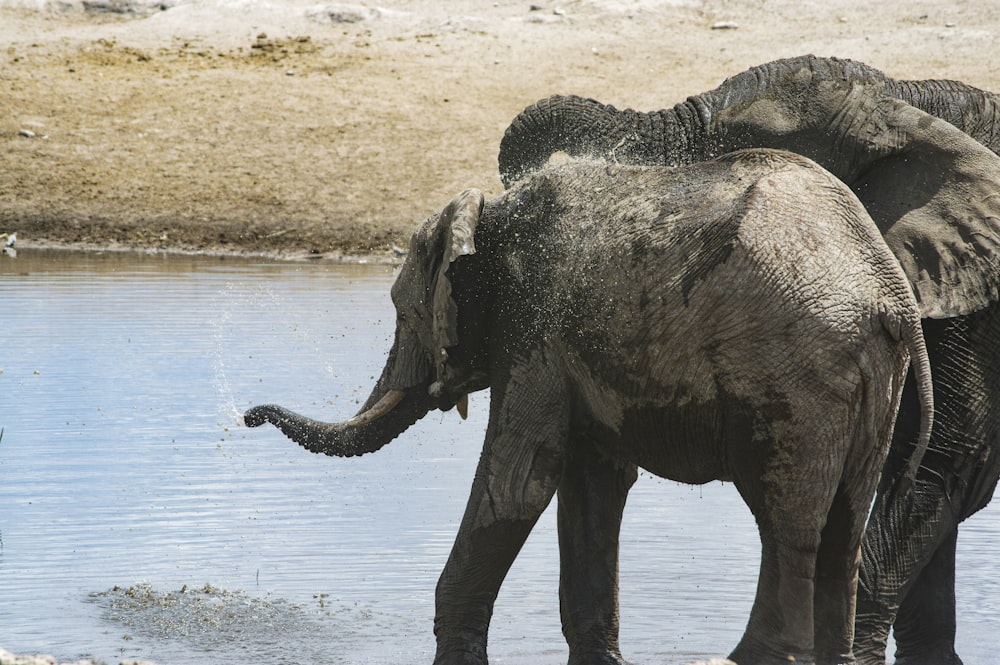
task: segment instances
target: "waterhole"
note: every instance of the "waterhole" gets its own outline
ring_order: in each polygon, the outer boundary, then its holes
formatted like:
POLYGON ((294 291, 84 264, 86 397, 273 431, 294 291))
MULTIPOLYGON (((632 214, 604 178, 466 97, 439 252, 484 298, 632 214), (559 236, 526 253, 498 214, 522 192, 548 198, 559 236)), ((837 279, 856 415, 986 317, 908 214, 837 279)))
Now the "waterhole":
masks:
MULTIPOLYGON (((13 652, 51 653, 64 660, 143 658, 165 665, 265 662, 425 664, 433 660, 433 593, 462 515, 485 430, 488 394, 473 395, 467 422, 450 413, 432 413, 379 453, 349 460, 315 456, 292 444, 273 428, 245 429, 238 416, 250 405, 274 401, 314 417, 337 421, 354 414, 380 372, 395 321, 388 294, 393 270, 385 266, 22 250, 16 260, 0 256, 0 644, 13 652)), ((716 483, 696 489, 643 475, 630 495, 621 542, 622 649, 636 663, 678 663, 727 653, 742 635, 755 589, 759 547, 752 518, 732 487, 716 483)), ((542 517, 500 592, 490 636, 491 663, 541 665, 566 663, 558 606, 558 560, 553 505, 542 517)), ((1000 539, 1000 512, 993 506, 963 525, 959 558, 959 650, 969 665, 989 662, 1000 630, 1000 592, 993 548, 1000 539)))

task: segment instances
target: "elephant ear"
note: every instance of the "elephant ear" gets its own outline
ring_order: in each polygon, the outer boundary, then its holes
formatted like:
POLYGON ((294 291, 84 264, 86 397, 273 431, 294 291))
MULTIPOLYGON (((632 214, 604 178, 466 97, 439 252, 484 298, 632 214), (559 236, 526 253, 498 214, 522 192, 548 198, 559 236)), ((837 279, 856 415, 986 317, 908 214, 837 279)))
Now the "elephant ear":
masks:
POLYGON ((924 318, 946 318, 969 314, 997 302, 1000 291, 1000 158, 954 126, 897 100, 879 100, 878 122, 865 128, 868 137, 886 153, 863 165, 863 170, 849 182, 883 234, 908 277, 924 318))
POLYGON ((444 366, 447 359, 447 349, 458 344, 457 322, 458 306, 452 295, 452 285, 448 273, 451 264, 459 257, 475 253, 474 233, 484 206, 484 197, 481 191, 474 189, 464 191, 451 201, 441 214, 438 223, 439 247, 442 255, 432 282, 432 309, 433 317, 432 330, 439 381, 443 378, 444 366))

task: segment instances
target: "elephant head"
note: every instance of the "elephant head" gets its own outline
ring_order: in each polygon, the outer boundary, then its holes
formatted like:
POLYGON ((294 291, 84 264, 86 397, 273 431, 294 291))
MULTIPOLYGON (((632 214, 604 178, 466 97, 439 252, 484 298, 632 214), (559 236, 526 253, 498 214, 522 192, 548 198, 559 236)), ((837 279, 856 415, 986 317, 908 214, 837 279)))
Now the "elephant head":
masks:
MULTIPOLYGON (((455 264, 458 259, 475 254, 474 231, 484 205, 483 195, 477 190, 467 190, 459 195, 439 214, 430 218, 414 233, 407 258, 392 288, 392 297, 397 309, 397 322, 394 342, 382 373, 372 392, 356 416, 342 423, 328 423, 312 420, 277 405, 262 405, 249 409, 244 416, 245 424, 253 428, 270 421, 290 438, 311 451, 334 456, 353 456, 376 451, 388 443, 432 409, 448 410, 457 405, 460 414, 465 417, 468 393, 485 387, 482 377, 483 354, 472 345, 459 347, 461 321, 454 287, 457 270, 455 264)), ((464 316, 474 316, 474 308, 463 308, 464 316)), ((473 343, 477 335, 470 333, 473 343)))
POLYGON ((1000 97, 962 84, 945 81, 894 81, 876 70, 857 62, 808 56, 769 63, 730 78, 714 90, 690 98, 672 108, 648 113, 624 110, 575 96, 554 96, 531 105, 510 123, 501 143, 498 163, 505 186, 541 167, 556 152, 633 164, 690 164, 743 148, 779 148, 802 154, 821 164, 853 189, 879 227, 910 280, 925 318, 947 318, 978 311, 1000 298, 1000 158, 978 142, 1000 150, 1000 97))

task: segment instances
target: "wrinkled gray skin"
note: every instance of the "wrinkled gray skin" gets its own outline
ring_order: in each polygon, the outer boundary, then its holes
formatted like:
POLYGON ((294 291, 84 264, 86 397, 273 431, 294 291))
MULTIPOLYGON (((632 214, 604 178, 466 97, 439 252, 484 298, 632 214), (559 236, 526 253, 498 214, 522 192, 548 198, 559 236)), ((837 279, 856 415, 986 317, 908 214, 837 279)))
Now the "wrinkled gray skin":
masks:
MULTIPOLYGON (((383 373, 361 413, 343 425, 320 424, 276 406, 257 406, 244 415, 250 427, 270 422, 308 449, 336 456, 377 450, 431 408, 449 409, 473 391, 491 388, 489 424, 471 496, 436 595, 437 665, 485 664, 488 626, 501 582, 540 514, 558 490, 563 575, 585 579, 597 574, 608 591, 617 588, 617 559, 592 561, 589 524, 608 510, 604 498, 589 493, 589 477, 618 482, 623 497, 638 467, 687 484, 723 479, 733 482, 757 519, 763 549, 758 590, 744 636, 730 657, 739 663, 850 663, 858 560, 864 523, 888 447, 909 358, 913 358, 923 408, 921 441, 928 442, 933 409, 930 376, 917 303, 897 262, 855 196, 831 175, 800 156, 774 151, 747 151, 679 169, 584 163, 542 172, 488 203, 475 189, 465 192, 420 227, 391 293, 397 312, 396 338, 383 373)), ((564 623, 582 636, 596 628, 565 592, 564 623)), ((571 663, 606 663, 607 653, 570 638, 571 663)), ((919 445, 896 490, 904 494, 924 450, 919 445)))
MULTIPOLYGON (((892 480, 910 453, 919 423, 919 405, 912 380, 905 390, 884 485, 879 490, 863 550, 855 652, 865 665, 884 664, 887 635, 893 627, 899 665, 955 665, 961 662, 955 651, 955 553, 958 523, 988 504, 1000 475, 1000 331, 998 231, 1000 219, 1000 160, 972 140, 1000 152, 1000 97, 954 81, 896 81, 861 63, 808 56, 773 62, 732 77, 716 89, 662 111, 646 113, 618 109, 578 97, 551 97, 528 108, 508 127, 499 155, 501 175, 507 184, 544 163, 553 153, 598 156, 622 163, 683 164, 744 147, 784 148, 810 156, 856 191, 909 276, 925 318, 923 324, 935 377, 937 421, 928 455, 918 476, 915 501, 890 492, 892 480), (897 99, 920 109, 931 116, 904 107, 897 99), (929 116, 943 118, 967 135, 929 116)), ((604 501, 589 528, 605 533, 588 552, 595 565, 613 560, 627 481, 594 477, 588 481, 604 501)), ((616 596, 597 575, 585 580, 566 580, 564 593, 594 616, 617 617, 616 596)), ((617 629, 602 629, 577 638, 597 645, 604 639, 613 654, 617 629)), ((567 531, 582 527, 559 523, 567 531)))

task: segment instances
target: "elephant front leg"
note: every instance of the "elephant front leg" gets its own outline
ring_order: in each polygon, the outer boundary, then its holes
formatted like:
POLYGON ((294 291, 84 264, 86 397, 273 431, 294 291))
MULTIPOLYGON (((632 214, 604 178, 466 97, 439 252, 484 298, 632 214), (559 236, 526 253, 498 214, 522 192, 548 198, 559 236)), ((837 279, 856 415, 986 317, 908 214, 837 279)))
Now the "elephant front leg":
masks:
POLYGON ((822 532, 815 577, 814 622, 815 655, 817 665, 836 665, 856 662, 853 653, 854 623, 856 607, 856 594, 861 543, 869 504, 873 489, 863 488, 859 496, 847 491, 842 487, 835 497, 822 532))
POLYGON ((783 544, 761 528, 762 551, 757 593, 745 633, 737 646, 729 655, 729 659, 739 664, 759 664, 774 665, 791 662, 814 663, 813 620, 814 614, 812 600, 814 596, 815 553, 819 545, 818 534, 813 543, 783 544))
MULTIPOLYGON (((930 482, 918 476, 912 492, 893 501, 889 500, 890 493, 883 488, 876 499, 864 538, 858 590, 854 653, 858 661, 867 665, 883 665, 886 661, 886 646, 891 626, 895 622, 900 605, 915 583, 919 584, 928 580, 921 574, 941 545, 941 538, 954 530, 955 518, 947 496, 937 482, 930 482)), ((952 586, 954 578, 950 577, 946 582, 952 586)))
POLYGON ((558 491, 558 525, 561 568, 560 579, 560 606, 564 636, 569 646, 569 665, 624 665, 619 646, 618 569, 618 546, 622 516, 628 492, 638 476, 635 465, 616 462, 602 455, 589 440, 581 437, 570 442, 567 451, 565 467, 558 491))
POLYGON ((500 585, 534 525, 555 494, 563 467, 568 411, 562 390, 526 379, 518 386, 508 386, 506 390, 494 388, 486 440, 464 516, 451 553, 437 586, 434 629, 437 640, 436 665, 486 665, 487 631, 500 585))
POLYGON ((450 557, 437 585, 434 630, 437 640, 437 651, 434 665, 485 665, 488 661, 486 648, 488 628, 500 585, 537 519, 526 515, 521 518, 490 520, 466 530, 464 520, 450 557))

